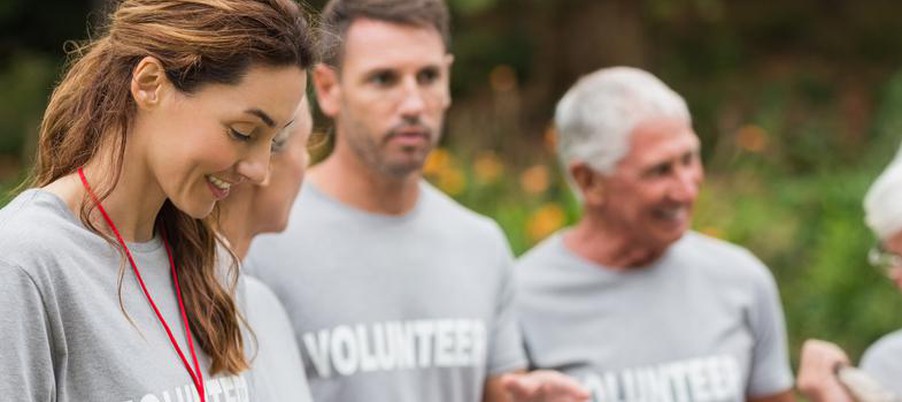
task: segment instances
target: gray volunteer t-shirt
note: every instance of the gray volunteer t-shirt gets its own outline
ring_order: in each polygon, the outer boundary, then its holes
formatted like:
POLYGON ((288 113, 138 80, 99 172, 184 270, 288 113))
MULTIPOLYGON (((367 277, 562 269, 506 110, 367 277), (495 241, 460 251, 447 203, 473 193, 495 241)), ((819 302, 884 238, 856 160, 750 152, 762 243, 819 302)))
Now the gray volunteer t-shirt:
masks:
MULTIPOLYGON (((86 229, 59 198, 49 192, 34 189, 25 191, 0 210, 0 366, 0 399, 7 401, 107 401, 117 402, 187 401, 196 394, 194 384, 143 294, 129 266, 122 280, 122 306, 119 301, 118 274, 121 264, 128 264, 108 242, 86 229)), ((183 351, 189 353, 172 281, 167 254, 160 238, 148 242, 129 244, 145 283, 183 351)), ((249 374, 209 376, 209 358, 197 347, 198 358, 204 371, 207 400, 251 401, 249 374)))
POLYGON ((902 396, 902 330, 887 334, 869 347, 861 358, 860 367, 883 385, 883 386, 892 391, 898 396, 902 396))
POLYGON ((245 297, 244 314, 255 335, 245 340, 250 350, 248 354, 254 374, 253 378, 254 402, 310 402, 311 398, 304 371, 299 350, 295 340, 293 329, 284 308, 270 289, 256 278, 244 275, 240 278, 243 282, 245 297))
POLYGON ((533 366, 560 370, 578 379, 591 390, 596 401, 614 402, 651 401, 744 401, 746 396, 765 396, 789 390, 793 382, 788 360, 783 316, 775 283, 768 269, 743 248, 689 231, 657 261, 648 267, 623 271, 602 267, 583 259, 565 247, 562 233, 555 234, 521 258, 517 266, 520 313, 527 350, 533 366))
POLYGON ((269 285, 284 304, 293 323, 314 398, 318 402, 366 402, 480 401, 486 377, 525 367, 526 363, 513 311, 512 258, 506 240, 495 223, 460 206, 427 184, 422 184, 416 208, 401 217, 366 213, 331 199, 308 183, 304 186, 293 209, 288 228, 283 234, 257 236, 246 260, 247 271, 269 285))

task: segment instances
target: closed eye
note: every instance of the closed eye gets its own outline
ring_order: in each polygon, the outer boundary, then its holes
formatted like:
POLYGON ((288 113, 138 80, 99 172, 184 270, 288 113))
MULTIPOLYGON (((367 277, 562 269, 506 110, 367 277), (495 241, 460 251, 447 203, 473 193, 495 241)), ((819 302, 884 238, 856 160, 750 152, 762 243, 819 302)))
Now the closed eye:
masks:
POLYGON ((234 139, 243 142, 248 142, 252 139, 251 135, 247 134, 245 134, 235 129, 230 127, 231 128, 228 128, 229 135, 234 139))
POLYGON ((288 139, 288 136, 279 136, 272 139, 271 148, 271 152, 276 153, 280 152, 284 149, 288 139))

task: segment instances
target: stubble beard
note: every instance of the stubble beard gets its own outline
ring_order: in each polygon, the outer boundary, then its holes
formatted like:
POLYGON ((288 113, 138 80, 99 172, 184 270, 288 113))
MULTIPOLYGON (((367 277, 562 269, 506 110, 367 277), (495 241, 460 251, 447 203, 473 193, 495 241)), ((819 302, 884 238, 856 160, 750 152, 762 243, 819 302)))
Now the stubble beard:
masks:
POLYGON ((362 129, 355 130, 353 135, 350 131, 345 135, 349 135, 348 142, 349 146, 358 159, 371 169, 391 178, 400 180, 405 179, 413 175, 421 175, 426 159, 434 147, 435 139, 435 131, 423 125, 419 125, 427 134, 427 146, 421 150, 417 149, 407 150, 402 152, 414 152, 421 155, 411 156, 405 155, 404 161, 394 162, 390 161, 386 154, 388 153, 387 144, 392 137, 397 136, 401 127, 393 128, 375 140, 362 129))

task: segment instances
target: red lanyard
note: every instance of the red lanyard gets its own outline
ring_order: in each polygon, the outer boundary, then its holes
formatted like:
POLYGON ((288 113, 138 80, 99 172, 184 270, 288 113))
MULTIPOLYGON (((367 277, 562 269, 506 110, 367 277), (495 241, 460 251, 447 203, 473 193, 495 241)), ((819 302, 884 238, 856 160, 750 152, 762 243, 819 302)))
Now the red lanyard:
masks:
POLYGON ((161 237, 166 249, 171 268, 171 272, 175 285, 176 293, 185 330, 185 334, 194 365, 193 369, 176 341, 169 326, 157 307, 146 287, 130 251, 113 222, 103 207, 88 183, 82 168, 78 168, 78 173, 86 190, 94 202, 125 252, 126 256, 132 267, 135 275, 149 303, 166 332, 172 345, 181 359, 199 394, 201 402, 205 402, 204 379, 196 356, 189 325, 182 298, 175 264, 170 246, 164 232, 161 237))

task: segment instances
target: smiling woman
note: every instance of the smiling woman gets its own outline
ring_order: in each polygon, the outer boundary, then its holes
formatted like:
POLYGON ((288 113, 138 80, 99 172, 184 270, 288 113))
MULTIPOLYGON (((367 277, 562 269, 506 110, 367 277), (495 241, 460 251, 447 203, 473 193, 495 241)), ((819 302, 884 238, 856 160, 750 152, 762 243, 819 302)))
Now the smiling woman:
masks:
POLYGON ((235 260, 225 253, 212 225, 217 215, 217 204, 242 182, 261 183, 266 179, 273 142, 294 120, 306 86, 305 68, 313 61, 306 20, 293 0, 126 0, 120 3, 97 40, 79 47, 67 72, 53 93, 42 122, 37 165, 28 187, 0 211, 0 304, 5 310, 0 322, 0 393, 21 400, 161 400, 221 398, 256 401, 250 379, 234 292, 236 284, 235 260))

